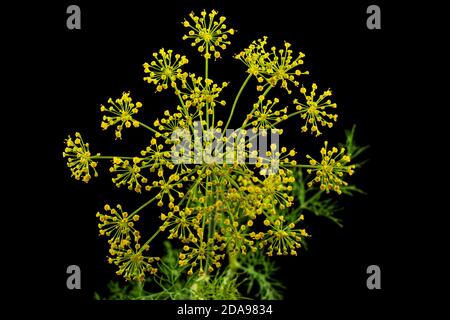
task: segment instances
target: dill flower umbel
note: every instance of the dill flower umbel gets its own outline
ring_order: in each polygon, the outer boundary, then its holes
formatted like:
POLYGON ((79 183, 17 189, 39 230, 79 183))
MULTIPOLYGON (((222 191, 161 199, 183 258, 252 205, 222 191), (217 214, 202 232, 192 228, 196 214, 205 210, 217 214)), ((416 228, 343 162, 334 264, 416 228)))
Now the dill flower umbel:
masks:
POLYGON ((195 74, 190 74, 188 78, 183 82, 181 92, 182 99, 186 101, 186 105, 189 109, 190 106, 196 107, 200 111, 207 103, 210 108, 205 112, 212 113, 212 109, 218 104, 222 106, 226 106, 226 101, 222 99, 218 99, 223 89, 228 86, 228 82, 223 82, 221 86, 220 86, 210 79, 204 79, 201 77, 196 77, 195 74))
POLYGON ((125 247, 110 248, 110 256, 108 259, 108 263, 115 264, 118 268, 117 275, 122 275, 127 280, 136 280, 142 282, 144 281, 146 272, 153 276, 157 272, 157 268, 153 266, 153 263, 161 260, 157 257, 152 257, 145 255, 145 252, 149 250, 149 246, 145 245, 141 247, 138 243, 133 248, 130 244, 125 247))
POLYGON ((310 188, 315 183, 320 183, 320 189, 328 193, 331 189, 339 194, 343 193, 339 187, 348 185, 349 184, 341 179, 346 174, 352 175, 354 173, 355 165, 348 165, 351 159, 349 155, 345 154, 345 147, 339 150, 335 147, 328 149, 328 141, 326 141, 320 151, 323 159, 319 162, 314 159, 309 155, 305 156, 309 159, 309 164, 315 167, 306 171, 310 174, 315 173, 315 178, 307 184, 310 188))
POLYGON ((329 89, 325 91, 315 100, 317 86, 314 82, 312 85, 312 89, 309 95, 306 94, 306 90, 303 86, 300 91, 306 99, 306 104, 301 102, 297 99, 294 100, 294 104, 299 112, 302 119, 306 120, 306 123, 301 127, 302 132, 307 132, 309 127, 312 134, 320 135, 319 125, 331 128, 333 125, 333 121, 337 121, 337 114, 332 114, 328 112, 337 107, 336 103, 332 103, 327 97, 331 97, 332 93, 329 89))
POLYGON ((203 55, 205 59, 210 59, 212 54, 216 59, 221 57, 220 50, 225 50, 231 42, 227 39, 229 35, 234 35, 235 31, 233 28, 228 29, 225 23, 226 18, 222 16, 217 20, 214 20, 219 12, 212 10, 209 14, 204 10, 200 13, 200 17, 196 16, 193 12, 189 14, 190 21, 185 19, 183 23, 183 26, 190 29, 187 35, 183 35, 183 40, 192 39, 191 46, 197 46, 198 51, 203 55))
POLYGON ((240 60, 248 67, 247 72, 252 75, 256 76, 260 85, 256 88, 261 91, 268 85, 274 87, 278 84, 290 94, 292 91, 288 88, 288 83, 292 83, 296 88, 299 84, 298 77, 302 75, 308 75, 309 71, 302 71, 298 68, 304 63, 303 59, 305 55, 301 52, 294 56, 290 43, 285 42, 284 47, 279 49, 273 46, 267 52, 265 48, 267 42, 267 36, 252 42, 249 47, 237 54, 235 58, 240 60), (265 85, 261 84, 266 81, 265 85))
MULTIPOLYGON (((268 60, 270 53, 265 51, 265 46, 267 43, 267 38, 266 36, 261 39, 255 40, 250 44, 248 48, 246 48, 242 51, 235 55, 234 54, 234 58, 241 61, 248 67, 247 72, 254 76, 259 76, 261 72, 265 72, 266 68, 266 61, 268 60)), ((261 82, 263 81, 263 78, 260 78, 261 82)))
POLYGON ((188 63, 186 56, 182 56, 179 54, 173 54, 173 50, 169 50, 165 51, 162 47, 157 53, 153 53, 153 60, 149 63, 143 63, 144 71, 148 76, 144 77, 144 80, 155 85, 158 92, 168 88, 170 83, 171 87, 176 87, 176 80, 182 78, 182 72, 181 67, 188 63))
POLYGON ((280 216, 275 219, 274 223, 267 220, 266 225, 271 226, 271 228, 267 233, 264 240, 261 244, 261 246, 267 246, 267 255, 272 256, 275 251, 275 255, 297 255, 297 251, 301 246, 303 239, 309 236, 305 229, 296 229, 294 222, 288 223, 286 222, 284 216, 280 216))
POLYGON ((115 134, 117 139, 122 139, 122 131, 123 127, 129 128, 133 125, 135 127, 139 127, 139 122, 132 117, 138 113, 139 108, 143 107, 141 102, 133 103, 129 92, 123 92, 122 97, 115 100, 115 101, 111 98, 108 99, 109 108, 104 106, 105 105, 101 105, 100 110, 105 113, 100 127, 105 130, 112 126, 117 124, 115 134))
POLYGON ((108 243, 116 245, 118 247, 123 248, 130 243, 132 235, 136 242, 140 239, 140 233, 134 227, 135 222, 139 220, 139 215, 130 215, 122 210, 122 206, 118 204, 115 208, 111 208, 107 203, 104 207, 105 212, 107 213, 103 214, 98 211, 96 215, 100 221, 98 225, 100 235, 109 237, 108 243))
MULTIPOLYGON (((97 163, 89 150, 89 143, 84 143, 80 133, 76 132, 74 141, 70 136, 65 140, 66 146, 63 153, 63 157, 67 159, 67 165, 70 169, 73 177, 77 180, 83 179, 82 180, 87 183, 92 178, 91 171, 95 177, 99 176, 96 170, 97 163)), ((98 152, 96 156, 101 156, 98 152)))
POLYGON ((252 128, 256 133, 260 129, 270 129, 275 128, 275 124, 282 121, 287 119, 288 108, 286 107, 279 109, 274 108, 279 102, 279 98, 274 98, 274 100, 263 100, 266 98, 263 96, 258 102, 253 105, 254 110, 253 114, 249 116, 249 118, 252 128))
MULTIPOLYGON (((302 52, 294 53, 288 41, 280 48, 273 46, 267 49, 267 37, 259 38, 233 57, 246 65, 246 78, 228 106, 228 81, 217 82, 209 77, 209 60, 213 55, 217 59, 230 44, 229 37, 236 31, 226 26, 224 17, 218 17, 215 9, 208 13, 204 10, 197 17, 193 12, 182 24, 190 31, 182 38, 189 41, 202 55, 205 68, 198 73, 183 71, 189 62, 188 57, 163 48, 153 54, 153 60, 143 64, 146 82, 155 86, 157 92, 168 89, 174 99, 162 113, 148 122, 138 120, 138 111, 143 106, 141 102, 133 102, 129 92, 125 92, 117 99, 108 98, 108 104, 99 107, 104 116, 100 126, 105 130, 114 125, 116 139, 121 139, 123 128, 135 127, 145 132, 146 142, 135 156, 91 154, 88 143, 84 143, 79 132, 65 140, 66 145, 63 155, 75 179, 87 182, 96 174, 97 161, 104 160, 110 163, 111 180, 116 187, 125 187, 144 196, 146 201, 129 214, 120 204, 113 207, 107 204, 97 215, 99 234, 108 238, 110 256, 107 260, 118 267, 117 274, 128 280, 143 281, 146 276, 157 273, 159 258, 147 255, 151 243, 158 236, 179 243, 179 250, 175 255, 175 266, 197 279, 209 279, 208 274, 242 257, 259 254, 267 256, 280 255, 296 255, 309 233, 302 227, 306 188, 295 187, 298 181, 308 181, 307 186, 320 185, 314 191, 324 196, 332 190, 339 194, 348 183, 343 180, 346 174, 352 175, 355 168, 344 148, 328 148, 327 140, 320 151, 322 157, 320 161, 310 157, 298 157, 296 149, 284 144, 281 125, 289 120, 302 125, 302 132, 310 130, 316 137, 321 134, 319 127, 332 127, 338 116, 330 111, 337 106, 330 101, 331 89, 316 97, 316 83, 308 94, 301 80, 306 71, 301 70, 304 56, 302 52), (147 225, 155 231, 142 244, 138 225, 144 213, 154 216, 156 222, 147 225), (254 100, 243 103, 240 98, 251 79, 257 84, 254 100), (237 108, 248 111, 234 131, 228 127, 237 108), (294 89, 302 97, 293 100, 294 110, 283 103, 283 97, 294 89), (306 170, 308 177, 302 179, 302 170, 306 170), (149 205, 157 205, 151 210, 145 211, 149 205)), ((235 261, 232 268, 240 265, 235 261)))
POLYGON ((163 222, 160 228, 161 231, 165 231, 169 227, 169 239, 174 239, 178 238, 184 243, 193 242, 197 242, 198 230, 200 228, 200 224, 202 220, 202 213, 196 213, 190 207, 180 211, 178 206, 174 206, 174 209, 166 214, 162 213, 160 217, 163 222))
POLYGON ((114 178, 112 178, 112 182, 118 187, 123 185, 127 185, 129 190, 133 190, 138 193, 141 193, 142 189, 142 184, 146 184, 149 180, 141 174, 142 159, 138 157, 133 157, 132 163, 128 160, 123 160, 117 157, 113 158, 113 165, 110 169, 110 172, 117 172, 117 176, 114 178))
POLYGON ((293 52, 290 48, 291 44, 287 42, 284 43, 284 48, 278 49, 275 47, 271 47, 271 53, 268 57, 267 61, 266 74, 263 75, 271 86, 276 86, 279 81, 282 88, 286 89, 289 94, 291 91, 288 87, 288 82, 292 82, 296 87, 300 84, 295 78, 303 74, 309 74, 309 71, 303 72, 297 68, 304 63, 302 58, 305 56, 301 51, 295 58, 292 56, 293 52))

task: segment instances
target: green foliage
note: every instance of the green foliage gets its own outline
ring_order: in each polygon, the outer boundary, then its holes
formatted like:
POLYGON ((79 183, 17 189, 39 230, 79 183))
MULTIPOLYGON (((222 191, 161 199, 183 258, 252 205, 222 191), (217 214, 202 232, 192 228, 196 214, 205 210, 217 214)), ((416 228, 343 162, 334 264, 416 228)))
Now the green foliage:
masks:
POLYGON ((245 276, 243 287, 246 287, 246 292, 249 296, 253 290, 255 298, 263 300, 280 300, 283 298, 282 291, 285 287, 277 280, 274 277, 278 269, 274 261, 271 260, 260 252, 259 252, 245 256, 240 263, 240 268, 245 276))

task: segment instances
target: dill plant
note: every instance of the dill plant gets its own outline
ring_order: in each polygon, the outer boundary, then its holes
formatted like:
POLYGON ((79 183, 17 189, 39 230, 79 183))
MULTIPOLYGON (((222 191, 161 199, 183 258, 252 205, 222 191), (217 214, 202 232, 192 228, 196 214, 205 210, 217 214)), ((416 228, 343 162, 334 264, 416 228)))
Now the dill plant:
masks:
MULTIPOLYGON (((309 235, 303 224, 305 211, 325 216, 340 224, 334 213, 337 208, 335 201, 326 197, 330 192, 350 194, 360 190, 346 182, 346 176, 353 174, 357 164, 351 162, 351 158, 364 150, 353 143, 354 130, 348 132, 346 144, 332 147, 326 140, 313 155, 306 154, 298 156, 296 150, 272 143, 264 152, 250 151, 255 142, 252 138, 246 140, 235 133, 231 137, 226 134, 236 109, 248 107, 239 104, 239 99, 252 81, 259 96, 242 120, 239 129, 243 134, 272 131, 282 135, 284 122, 290 119, 298 124, 302 134, 310 133, 315 139, 332 128, 337 119, 336 109, 331 90, 319 90, 317 85, 306 86, 303 81, 308 72, 303 69, 303 52, 295 53, 287 41, 281 48, 270 45, 267 37, 256 40, 233 57, 245 65, 246 76, 240 89, 231 100, 224 97, 229 83, 216 83, 209 75, 209 66, 222 57, 236 31, 225 24, 226 19, 214 10, 208 13, 204 10, 198 15, 192 13, 181 23, 188 31, 183 37, 200 55, 205 68, 198 74, 186 71, 190 63, 186 56, 163 48, 153 54, 151 60, 143 64, 144 80, 158 93, 167 91, 174 95, 176 108, 164 111, 164 116, 148 123, 139 119, 138 111, 145 106, 126 92, 116 99, 110 98, 99 108, 102 114, 101 129, 114 131, 115 139, 122 139, 125 129, 142 129, 149 142, 136 156, 105 155, 91 152, 90 146, 78 132, 66 139, 63 155, 74 178, 87 183, 98 174, 96 169, 99 162, 109 162, 113 185, 143 194, 144 202, 135 209, 127 209, 118 204, 107 204, 97 213, 99 234, 108 239, 109 249, 108 262, 115 266, 117 274, 129 281, 125 287, 111 283, 111 299, 241 299, 250 296, 261 299, 280 299, 283 285, 273 278, 276 268, 270 257, 274 255, 296 255, 309 235), (153 213, 147 208, 154 203, 160 208, 160 224, 151 235, 143 235, 139 230, 140 215, 153 213), (232 156, 225 161, 214 161, 205 150, 212 149, 213 138, 233 147, 232 156), (191 162, 197 155, 189 148, 180 150, 181 132, 194 137, 193 146, 199 146, 201 162, 191 162), (162 237, 166 253, 162 257, 154 256, 152 248, 162 237), (254 158, 253 163, 236 162, 236 143, 247 158, 254 158), (221 120, 215 115, 218 108, 229 110, 227 118, 221 120), (284 89, 275 95, 272 89, 277 87, 284 89)), ((230 156, 220 152, 218 158, 230 156)))

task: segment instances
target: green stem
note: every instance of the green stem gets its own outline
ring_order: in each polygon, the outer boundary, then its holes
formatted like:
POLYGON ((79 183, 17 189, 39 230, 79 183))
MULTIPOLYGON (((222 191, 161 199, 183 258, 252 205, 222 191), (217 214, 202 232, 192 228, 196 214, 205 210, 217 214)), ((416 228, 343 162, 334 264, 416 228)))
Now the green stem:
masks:
MULTIPOLYGON (((209 188, 208 183, 210 181, 210 177, 206 175, 205 192, 205 196, 206 198, 204 203, 206 207, 207 206, 209 205, 209 196, 208 192, 209 188)), ((205 234, 203 234, 203 238, 204 238, 206 243, 207 243, 210 236, 211 230, 212 221, 210 221, 209 222, 207 227, 207 231, 206 240, 205 238, 205 234)), ((210 272, 208 271, 209 265, 209 254, 210 250, 208 246, 207 250, 208 254, 205 263, 205 268, 204 272, 206 276, 210 272)), ((207 220, 209 219, 208 218, 207 214, 203 214, 202 225, 202 229, 205 230, 206 219, 207 220)), ((210 219, 211 220, 211 217, 209 217, 210 219)))
POLYGON ((240 89, 237 94, 233 103, 231 111, 227 122, 224 128, 223 132, 225 132, 232 118, 235 108, 240 97, 245 87, 252 76, 252 74, 249 74, 243 83, 240 89))
POLYGON ((129 157, 113 156, 91 156, 90 159, 100 160, 107 159, 111 160, 115 158, 125 159, 130 160, 131 160, 135 157, 129 157))
POLYGON ((285 121, 288 119, 301 113, 301 111, 297 111, 293 113, 289 115, 288 115, 286 119, 282 119, 274 123, 273 126, 275 126, 280 123, 280 122, 285 121))
POLYGON ((291 167, 306 168, 312 169, 316 169, 319 167, 316 165, 307 165, 297 164, 299 165, 294 165, 291 167))
POLYGON ((303 170, 298 170, 299 179, 300 199, 299 198, 301 206, 304 202, 305 203, 306 190, 305 189, 305 184, 303 176, 303 170))
MULTIPOLYGON (((207 85, 207 81, 209 78, 209 59, 207 58, 205 58, 205 85, 207 86, 207 90, 209 90, 209 85, 207 85)), ((208 111, 209 107, 209 104, 206 100, 205 107, 206 117, 207 129, 209 129, 209 115, 208 111)), ((206 47, 206 53, 209 53, 209 44, 207 44, 206 47)))
MULTIPOLYGON (((208 60, 210 59, 205 58, 205 80, 208 79, 208 60)), ((206 47, 206 53, 209 53, 209 44, 207 44, 206 47)))
POLYGON ((229 262, 228 267, 228 271, 227 269, 226 275, 224 279, 223 286, 227 285, 228 280, 229 282, 236 273, 236 271, 242 267, 238 261, 237 258, 237 254, 232 254, 228 253, 229 262))
POLYGON ((205 135, 205 131, 203 125, 204 123, 202 115, 203 111, 200 109, 199 111, 200 125, 202 132, 202 137, 206 136, 205 135))
POLYGON ((303 203, 301 204, 300 209, 306 209, 308 208, 307 204, 314 201, 318 198, 320 197, 323 192, 321 191, 316 192, 312 197, 311 197, 303 203))
POLYGON ((147 245, 159 234, 160 230, 159 227, 158 229, 145 243, 141 248, 140 251, 141 252, 143 251, 146 245, 147 245))
POLYGON ((240 265, 237 259, 237 254, 229 254, 229 258, 230 262, 229 261, 230 269, 232 269, 233 271, 237 271, 235 270, 239 269, 240 265))
POLYGON ((136 214, 148 205, 153 202, 156 198, 156 196, 152 198, 146 202, 133 212, 129 215, 129 219, 130 218, 136 214))
MULTIPOLYGON (((182 107, 183 108, 186 115, 186 116, 189 115, 189 111, 188 111, 182 98, 180 94, 180 92, 178 92, 177 95, 182 107)), ((189 121, 189 125, 192 131, 192 135, 194 133, 194 129, 192 124, 192 120, 190 123, 189 121)))
POLYGON ((141 126, 147 129, 156 134, 159 134, 157 131, 143 123, 138 121, 140 126, 141 126))
POLYGON ((187 111, 187 110, 180 94, 180 92, 178 92, 177 95, 180 102, 183 108, 187 111))
MULTIPOLYGON (((214 209, 210 214, 210 222, 208 225, 208 239, 213 238, 216 228, 216 221, 215 216, 216 212, 214 209)), ((208 189, 209 187, 210 194, 218 196, 218 191, 216 187, 215 189, 212 180, 220 181, 214 173, 212 173, 209 180, 207 180, 211 183, 210 187, 206 186, 208 189)), ((211 199, 212 198, 208 196, 207 201, 208 205, 212 205, 215 201, 211 199)), ((211 254, 212 248, 209 247, 209 251, 211 254)))

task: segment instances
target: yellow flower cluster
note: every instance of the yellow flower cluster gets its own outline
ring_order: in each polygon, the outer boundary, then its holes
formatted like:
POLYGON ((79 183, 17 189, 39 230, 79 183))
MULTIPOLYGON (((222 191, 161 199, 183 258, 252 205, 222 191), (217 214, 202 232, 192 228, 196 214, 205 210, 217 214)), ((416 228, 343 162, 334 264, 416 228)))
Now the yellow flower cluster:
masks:
POLYGON ((248 123, 252 125, 252 130, 255 132, 261 129, 270 129, 274 128, 277 123, 287 119, 288 118, 287 114, 288 110, 287 106, 281 109, 275 109, 275 106, 279 103, 279 99, 275 98, 272 100, 265 100, 265 96, 261 95, 257 103, 254 103, 253 106, 254 111, 253 114, 249 114, 248 120, 252 120, 248 123))
POLYGON ((234 58, 240 60, 248 67, 247 72, 252 75, 258 77, 260 83, 265 79, 259 76, 266 71, 266 62, 269 58, 270 54, 264 50, 267 43, 267 38, 266 36, 261 39, 255 40, 246 48, 242 51, 234 56, 234 58))
POLYGON ((182 112, 178 112, 172 113, 167 109, 164 113, 165 118, 155 120, 153 124, 155 128, 158 132, 156 136, 158 138, 161 136, 167 138, 171 137, 172 133, 177 130, 187 129, 189 124, 192 124, 192 121, 187 121, 186 117, 184 117, 182 112))
POLYGON ((310 165, 315 167, 307 170, 309 174, 315 173, 315 178, 307 184, 310 188, 315 183, 320 183, 320 189, 329 193, 331 189, 339 194, 343 193, 339 187, 348 185, 349 184, 341 179, 346 173, 350 175, 354 174, 355 165, 347 165, 351 160, 349 155, 345 154, 345 148, 341 148, 340 151, 335 147, 328 149, 328 141, 326 141, 320 151, 322 158, 320 162, 314 159, 309 155, 307 155, 310 165))
POLYGON ((218 12, 214 10, 207 14, 208 13, 204 10, 200 13, 200 17, 195 15, 192 11, 189 16, 191 21, 185 19, 183 23, 184 27, 189 28, 188 34, 183 36, 183 40, 192 39, 191 46, 197 46, 198 51, 203 55, 205 59, 210 59, 212 54, 216 59, 221 57, 220 50, 225 50, 230 43, 228 39, 228 35, 234 35, 235 31, 234 29, 228 29, 225 23, 226 18, 222 16, 217 20, 215 20, 218 12))
POLYGON ((123 92, 122 97, 115 100, 114 102, 112 98, 108 99, 109 108, 101 104, 100 110, 105 113, 103 120, 101 124, 102 129, 106 130, 108 128, 117 124, 115 133, 116 139, 122 139, 122 131, 123 127, 129 128, 133 125, 135 127, 139 127, 139 122, 132 117, 138 113, 139 108, 143 107, 141 102, 133 103, 129 92, 123 92))
MULTIPOLYGON (((267 226, 273 226, 273 229, 271 229, 267 232, 267 236, 260 246, 268 245, 268 250, 267 254, 271 257, 275 251, 275 255, 297 255, 297 249, 301 248, 301 244, 304 238, 309 236, 305 229, 295 229, 296 224, 292 222, 288 223, 282 215, 273 219, 274 221, 267 219, 263 222, 267 226)), ((298 221, 303 220, 303 216, 299 217, 298 221)))
POLYGON ((226 105, 226 101, 222 99, 219 99, 219 95, 221 94, 222 90, 228 86, 228 82, 223 82, 221 86, 215 83, 210 79, 204 79, 201 77, 196 77, 195 74, 190 74, 186 81, 182 85, 181 94, 182 98, 185 103, 187 110, 191 107, 195 107, 200 111, 207 105, 209 106, 206 112, 212 115, 213 109, 217 104, 224 106, 226 105))
POLYGON ((105 214, 97 212, 96 216, 98 217, 100 222, 98 225, 100 235, 109 237, 108 243, 114 247, 112 248, 118 247, 123 249, 130 244, 132 240, 132 235, 135 242, 138 242, 140 238, 140 233, 134 227, 134 225, 140 218, 138 214, 130 215, 122 210, 122 206, 118 204, 116 208, 112 208, 107 204, 104 206, 105 214))
POLYGON ((181 67, 189 62, 186 57, 179 54, 173 54, 173 50, 167 50, 167 53, 162 47, 158 53, 153 53, 154 60, 151 61, 149 65, 147 62, 143 64, 144 72, 149 75, 143 80, 156 85, 156 90, 159 92, 169 87, 169 83, 172 87, 176 87, 176 80, 183 77, 181 67))
MULTIPOLYGON (((270 254, 274 247, 279 245, 275 238, 271 235, 277 231, 278 225, 264 225, 263 221, 277 217, 277 212, 293 204, 292 188, 293 176, 284 169, 280 169, 279 173, 270 175, 261 180, 252 170, 242 167, 235 170, 226 167, 198 165, 197 175, 188 188, 186 204, 183 199, 177 204, 169 205, 170 211, 160 214, 161 221, 160 232, 168 231, 168 239, 178 239, 183 245, 183 250, 179 256, 179 266, 189 266, 187 274, 192 274, 197 270, 201 273, 212 271, 220 266, 225 257, 225 253, 245 255, 249 252, 254 252, 260 248, 270 254)), ((288 253, 292 254, 298 247, 291 249, 288 253)), ((295 239, 305 236, 299 233, 295 239)), ((188 171, 184 177, 190 176, 188 171)))
POLYGON ((183 25, 191 30, 183 39, 191 39, 205 60, 205 76, 199 76, 181 70, 189 62, 185 56, 162 49, 153 54, 153 61, 144 64, 145 81, 155 86, 158 92, 170 87, 177 99, 176 111, 167 110, 149 126, 135 118, 142 103, 133 103, 129 92, 124 92, 121 98, 108 101, 109 106, 101 106, 103 115, 102 129, 116 125, 116 138, 121 138, 123 127, 139 127, 151 134, 149 144, 135 157, 91 155, 88 146, 77 132, 74 140, 67 138, 64 153, 73 176, 86 182, 94 175, 98 158, 112 161, 110 172, 114 174, 112 181, 117 187, 123 186, 141 194, 143 190, 153 195, 130 215, 118 205, 112 209, 108 204, 104 208, 105 213, 98 213, 100 234, 109 237, 110 251, 109 262, 118 266, 118 273, 128 279, 143 280, 146 273, 155 274, 157 258, 148 256, 149 243, 160 233, 165 233, 168 239, 180 241, 179 265, 185 267, 188 275, 209 273, 220 267, 227 255, 244 255, 259 251, 269 255, 296 255, 308 233, 300 225, 304 215, 284 216, 285 209, 294 206, 293 185, 295 179, 294 170, 298 167, 308 168, 308 173, 315 176, 308 186, 319 183, 322 190, 341 192, 340 187, 347 184, 342 180, 345 173, 352 174, 354 168, 344 150, 327 149, 328 141, 321 151, 322 159, 319 163, 308 155, 309 164, 297 164, 296 151, 271 142, 269 150, 252 150, 256 141, 238 137, 237 130, 232 137, 225 137, 225 133, 241 94, 249 79, 254 76, 258 83, 257 90, 261 92, 239 128, 243 134, 260 131, 267 137, 267 129, 283 134, 278 124, 298 114, 306 123, 302 130, 320 134, 318 125, 331 127, 337 116, 328 112, 337 106, 327 98, 332 95, 329 89, 317 98, 314 83, 308 96, 304 87, 299 90, 306 97, 306 104, 295 99, 296 112, 289 114, 287 106, 281 108, 279 97, 268 98, 269 90, 277 85, 291 93, 290 86, 299 87, 298 77, 308 73, 299 69, 303 62, 304 53, 294 55, 288 42, 280 49, 273 47, 266 51, 267 37, 258 40, 235 56, 247 66, 248 76, 235 98, 225 128, 215 107, 228 105, 222 96, 228 83, 216 84, 208 75, 208 60, 212 57, 220 58, 219 50, 224 50, 230 43, 227 37, 235 32, 224 24, 225 18, 216 19, 217 12, 213 10, 208 14, 203 10, 199 17, 191 12, 189 21, 185 20, 183 25), (160 208, 161 223, 153 234, 144 244, 140 244, 141 235, 134 225, 139 221, 138 213, 153 202, 160 208), (193 162, 174 161, 173 154, 181 155, 177 147, 184 137, 173 135, 181 129, 190 139, 186 158, 199 157, 193 162), (213 147, 211 136, 216 134, 222 145, 233 148, 229 154, 222 151, 215 155, 222 161, 215 160, 207 151, 213 147), (239 162, 237 155, 242 152, 244 159, 254 159, 254 162, 239 162), (196 153, 191 150, 192 146, 200 147, 196 153))
MULTIPOLYGON (((288 82, 291 82, 296 87, 300 84, 295 78, 310 73, 307 71, 302 71, 298 68, 304 63, 303 58, 305 55, 301 52, 294 56, 291 48, 291 44, 287 42, 284 43, 284 47, 279 49, 274 46, 271 47, 270 50, 266 51, 265 47, 267 43, 267 36, 252 42, 250 46, 234 56, 236 59, 240 60, 248 67, 247 71, 248 73, 257 77, 259 83, 266 81, 266 85, 274 87, 279 83, 282 88, 286 89, 290 95, 291 91, 288 87, 288 82)), ((258 85, 258 91, 262 91, 265 85, 258 85)))
MULTIPOLYGON (((288 158, 296 155, 295 149, 293 149, 288 152, 286 147, 282 147, 281 150, 277 150, 276 144, 270 144, 270 150, 266 151, 265 155, 260 155, 256 164, 256 168, 261 168, 260 174, 272 176, 274 174, 278 175, 283 178, 286 178, 286 175, 291 175, 291 168, 297 164, 296 160, 291 160, 288 158), (278 170, 279 167, 282 170, 278 170)), ((291 178, 288 182, 294 182, 291 178)))
POLYGON ((157 273, 157 268, 153 266, 153 262, 158 262, 160 258, 147 256, 146 253, 149 249, 148 242, 143 245, 139 244, 141 237, 140 233, 135 227, 135 223, 139 221, 140 217, 136 212, 129 214, 123 210, 121 205, 116 205, 116 207, 111 207, 108 203, 104 207, 105 214, 97 212, 96 216, 100 219, 98 226, 100 235, 109 237, 108 242, 110 246, 108 261, 111 264, 115 264, 118 268, 117 274, 122 276, 127 280, 131 280, 144 281, 146 273, 153 274, 157 273))
MULTIPOLYGON (((157 172, 157 177, 163 177, 164 167, 166 167, 169 169, 173 169, 174 166, 171 160, 170 152, 163 150, 165 145, 158 143, 156 138, 151 138, 150 145, 140 152, 141 156, 144 157, 143 163, 149 168, 149 172, 152 173, 157 172)), ((161 135, 159 133, 159 138, 161 135)))
POLYGON ((133 247, 129 245, 124 248, 118 247, 114 249, 110 249, 110 256, 107 261, 111 264, 115 264, 118 268, 117 275, 121 275, 127 280, 136 280, 142 282, 145 280, 145 275, 147 272, 152 275, 156 274, 157 268, 153 266, 153 262, 157 262, 161 259, 158 257, 152 257, 145 255, 145 252, 149 250, 149 246, 145 245, 141 247, 138 243, 133 247))
POLYGON ((112 182, 118 187, 123 185, 127 185, 128 189, 136 191, 137 193, 141 193, 142 189, 142 184, 146 184, 149 180, 141 174, 142 167, 145 167, 145 162, 142 161, 142 158, 134 157, 131 162, 128 160, 123 160, 116 156, 113 160, 113 165, 110 169, 111 173, 117 172, 117 176, 114 178, 112 178, 112 182))
MULTIPOLYGON (((74 141, 70 136, 65 140, 66 147, 63 153, 63 157, 67 159, 67 165, 70 169, 73 177, 77 180, 82 179, 86 184, 92 177, 91 173, 92 171, 95 177, 99 176, 96 170, 97 163, 89 150, 89 143, 84 143, 80 133, 76 132, 74 141)), ((100 156, 99 152, 96 156, 100 156)))
POLYGON ((316 134, 317 137, 322 133, 319 129, 319 124, 322 126, 326 126, 330 129, 333 125, 333 121, 337 121, 337 114, 328 113, 330 109, 333 109, 337 107, 336 103, 332 103, 332 101, 326 98, 332 96, 331 90, 327 90, 316 99, 315 100, 317 85, 313 83, 311 91, 309 95, 306 94, 307 90, 303 87, 299 90, 306 97, 306 104, 299 102, 297 98, 294 101, 294 105, 296 105, 296 108, 300 113, 302 119, 306 120, 305 125, 301 128, 302 132, 307 132, 310 125, 311 133, 316 134))
POLYGON ((194 269, 199 268, 201 275, 207 267, 208 272, 214 272, 214 267, 219 268, 221 265, 220 259, 224 259, 225 255, 223 254, 217 254, 209 248, 214 245, 214 240, 211 238, 204 242, 196 242, 189 246, 186 245, 182 248, 186 251, 179 254, 179 262, 180 266, 185 266, 190 265, 190 268, 187 273, 188 275, 192 275, 194 269))

